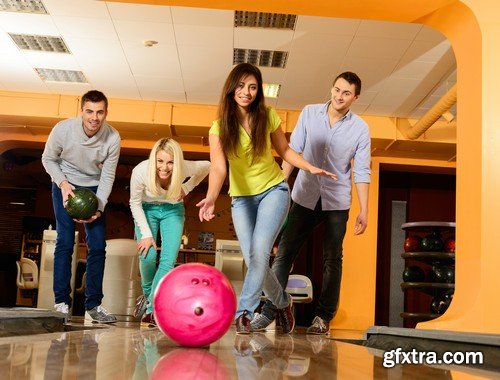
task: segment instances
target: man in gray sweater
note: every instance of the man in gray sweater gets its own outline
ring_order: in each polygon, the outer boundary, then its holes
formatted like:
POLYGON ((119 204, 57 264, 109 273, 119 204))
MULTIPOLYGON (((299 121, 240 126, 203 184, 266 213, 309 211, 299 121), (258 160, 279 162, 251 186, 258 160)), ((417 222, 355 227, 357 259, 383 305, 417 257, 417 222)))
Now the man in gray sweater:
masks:
POLYGON ((54 271, 53 286, 55 298, 55 310, 68 316, 71 303, 71 265, 74 242, 75 222, 84 224, 87 246, 86 282, 85 299, 86 319, 101 323, 111 323, 116 321, 116 317, 100 306, 103 296, 102 287, 106 252, 105 223, 104 209, 111 192, 120 152, 120 134, 106 122, 108 102, 106 96, 100 91, 92 90, 83 95, 81 101, 81 117, 64 120, 56 124, 49 135, 42 157, 43 166, 51 178, 53 207, 56 219, 57 238, 54 256, 54 271), (74 196, 73 191, 76 187, 86 187, 95 192, 98 199, 98 209, 94 215, 87 220, 73 220, 63 207, 69 196, 74 196))

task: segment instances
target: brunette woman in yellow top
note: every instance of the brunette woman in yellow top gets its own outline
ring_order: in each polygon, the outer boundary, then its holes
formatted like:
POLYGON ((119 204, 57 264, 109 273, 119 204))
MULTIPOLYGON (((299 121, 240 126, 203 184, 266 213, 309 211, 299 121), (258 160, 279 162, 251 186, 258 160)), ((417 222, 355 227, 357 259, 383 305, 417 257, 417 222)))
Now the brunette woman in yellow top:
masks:
POLYGON ((328 176, 336 180, 335 175, 311 165, 289 147, 285 136, 280 126, 281 120, 273 108, 265 106, 261 71, 251 64, 243 63, 234 67, 224 84, 218 111, 218 120, 214 121, 209 133, 211 167, 209 175, 209 187, 205 198, 197 204, 201 221, 214 219, 215 203, 227 174, 226 161, 229 161, 229 193, 232 198, 231 212, 234 226, 248 270, 245 278, 236 313, 236 333, 251 333, 250 323, 259 304, 262 291, 277 306, 283 332, 288 333, 294 329, 294 320, 291 308, 291 298, 284 290, 269 267, 269 259, 272 246, 286 217, 290 202, 289 187, 279 166, 274 159, 272 152, 272 146, 280 156, 294 166, 317 175, 328 176))

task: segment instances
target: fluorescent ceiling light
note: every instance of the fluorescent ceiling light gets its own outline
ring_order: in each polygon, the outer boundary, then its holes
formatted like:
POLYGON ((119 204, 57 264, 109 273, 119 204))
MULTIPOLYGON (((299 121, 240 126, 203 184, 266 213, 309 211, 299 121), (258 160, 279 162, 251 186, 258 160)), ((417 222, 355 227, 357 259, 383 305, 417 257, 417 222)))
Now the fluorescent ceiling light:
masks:
POLYGON ((81 83, 88 83, 88 82, 84 75, 82 71, 66 70, 53 69, 39 68, 35 68, 35 70, 42 80, 46 82, 58 82, 81 83))
POLYGON ((19 49, 23 50, 38 51, 50 52, 65 53, 70 53, 64 41, 61 37, 52 36, 34 35, 21 34, 9 33, 10 36, 15 43, 19 49))
POLYGON ((268 84, 264 83, 263 86, 263 88, 264 96, 270 98, 277 98, 279 95, 279 93, 281 85, 279 84, 268 84))
POLYGON ((284 14, 261 12, 235 11, 234 20, 234 27, 251 27, 262 28, 285 29, 289 29, 294 30, 296 24, 297 16, 290 14, 284 14))
POLYGON ((29 13, 40 14, 48 14, 48 13, 41 0, 0 0, 0 11, 15 12, 29 13))
POLYGON ((257 66, 267 67, 284 68, 286 65, 287 58, 288 56, 288 52, 284 51, 254 50, 256 49, 245 49, 235 48, 233 51, 233 64, 246 63, 250 63, 257 66))

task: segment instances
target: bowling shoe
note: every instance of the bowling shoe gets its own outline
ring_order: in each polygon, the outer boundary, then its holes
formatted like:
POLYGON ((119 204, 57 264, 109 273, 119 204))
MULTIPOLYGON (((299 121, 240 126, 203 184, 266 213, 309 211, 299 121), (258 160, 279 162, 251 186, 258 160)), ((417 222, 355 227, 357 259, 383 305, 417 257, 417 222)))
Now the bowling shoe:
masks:
POLYGON ((251 333, 251 327, 250 322, 251 322, 247 315, 248 315, 248 311, 246 309, 236 320, 235 325, 236 323, 236 333, 241 334, 247 334, 251 333))
POLYGON ((261 331, 265 331, 268 326, 274 321, 274 319, 270 319, 265 315, 261 313, 255 313, 254 317, 251 322, 251 330, 255 332, 261 331))
POLYGON ((117 322, 117 318, 103 307, 99 305, 89 310, 86 310, 85 315, 85 320, 92 321, 92 323, 112 323, 117 322))
POLYGON ((133 313, 133 317, 137 318, 142 317, 146 310, 148 301, 147 297, 143 294, 138 297, 136 301, 136 305, 133 313))
POLYGON ((69 307, 67 304, 63 303, 59 303, 54 305, 54 311, 58 312, 63 314, 65 325, 68 321, 69 319, 69 307))
POLYGON ((292 332, 295 326, 295 320, 293 310, 293 302, 291 297, 289 294, 289 305, 286 307, 282 309, 278 309, 278 314, 277 314, 282 330, 283 333, 287 334, 292 332))
POLYGON ((156 324, 153 313, 152 312, 150 313, 146 313, 142 316, 141 321, 141 327, 152 327, 150 328, 156 327, 156 324))
POLYGON ((307 329, 306 333, 308 334, 323 335, 327 334, 329 331, 329 322, 324 320, 320 317, 316 315, 311 326, 307 329))

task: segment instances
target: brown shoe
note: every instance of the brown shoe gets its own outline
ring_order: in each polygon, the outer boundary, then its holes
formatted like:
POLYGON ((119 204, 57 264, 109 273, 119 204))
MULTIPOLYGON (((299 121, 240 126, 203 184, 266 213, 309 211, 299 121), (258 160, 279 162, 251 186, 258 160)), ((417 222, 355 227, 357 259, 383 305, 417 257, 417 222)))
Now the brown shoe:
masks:
POLYGON ((291 297, 289 295, 289 305, 286 307, 282 309, 278 309, 278 311, 277 315, 284 334, 287 334, 292 332, 295 326, 295 320, 293 310, 293 302, 291 297))
POLYGON ((146 313, 142 316, 141 321, 141 326, 144 327, 152 327, 150 328, 156 327, 156 322, 155 322, 153 313, 146 313))
POLYGON ((249 311, 245 310, 236 320, 235 325, 236 323, 236 333, 241 334, 247 334, 251 333, 250 319, 247 316, 249 311))
POLYGON ((306 332, 307 334, 322 335, 326 335, 329 331, 329 321, 324 320, 320 317, 319 316, 315 316, 311 325, 307 330, 306 332))

